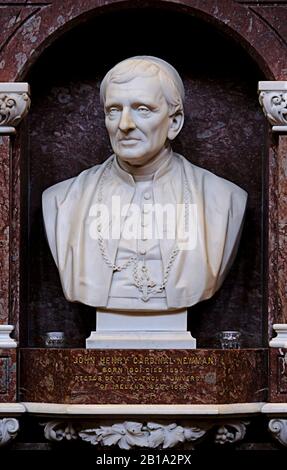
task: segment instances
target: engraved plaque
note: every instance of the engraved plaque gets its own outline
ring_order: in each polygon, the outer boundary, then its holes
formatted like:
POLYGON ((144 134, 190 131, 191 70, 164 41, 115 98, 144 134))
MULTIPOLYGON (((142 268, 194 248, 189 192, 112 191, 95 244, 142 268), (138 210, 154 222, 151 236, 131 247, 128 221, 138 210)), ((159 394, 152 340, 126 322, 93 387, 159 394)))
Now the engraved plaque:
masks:
POLYGON ((28 401, 61 403, 128 404, 192 404, 265 401, 267 388, 265 371, 266 351, 261 350, 111 350, 57 349, 22 349, 21 354, 21 387, 23 391, 22 401, 28 401))

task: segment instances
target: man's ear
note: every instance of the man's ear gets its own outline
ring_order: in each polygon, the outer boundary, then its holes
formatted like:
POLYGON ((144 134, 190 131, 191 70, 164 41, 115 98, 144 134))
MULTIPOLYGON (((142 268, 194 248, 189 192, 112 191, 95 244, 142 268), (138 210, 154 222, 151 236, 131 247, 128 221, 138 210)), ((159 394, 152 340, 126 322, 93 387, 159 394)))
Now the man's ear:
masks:
POLYGON ((171 141, 175 139, 175 138, 179 133, 182 128, 184 121, 184 116, 182 111, 178 111, 170 117, 170 124, 168 132, 168 139, 171 141))

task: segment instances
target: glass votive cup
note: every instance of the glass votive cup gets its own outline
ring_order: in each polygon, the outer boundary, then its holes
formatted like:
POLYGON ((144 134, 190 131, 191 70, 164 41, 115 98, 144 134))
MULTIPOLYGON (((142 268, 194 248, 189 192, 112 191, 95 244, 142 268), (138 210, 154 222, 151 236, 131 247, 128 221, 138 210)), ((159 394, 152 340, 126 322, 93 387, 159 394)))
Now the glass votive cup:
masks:
POLYGON ((240 342, 241 333, 238 331, 221 331, 219 334, 219 339, 221 346, 222 349, 239 349, 241 345, 240 342))
POLYGON ((53 348, 60 348, 65 346, 65 337, 64 332, 60 331, 53 331, 51 332, 47 332, 44 336, 44 342, 46 347, 53 348))

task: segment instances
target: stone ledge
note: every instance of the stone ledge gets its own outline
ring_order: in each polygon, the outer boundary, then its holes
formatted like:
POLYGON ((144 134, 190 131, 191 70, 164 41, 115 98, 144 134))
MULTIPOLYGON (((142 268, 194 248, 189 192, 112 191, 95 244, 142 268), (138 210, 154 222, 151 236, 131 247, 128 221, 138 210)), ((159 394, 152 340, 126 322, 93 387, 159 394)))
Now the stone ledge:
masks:
POLYGON ((76 405, 49 403, 22 402, 16 403, 0 403, 0 416, 28 414, 43 415, 93 416, 109 417, 112 416, 152 415, 165 416, 183 416, 187 417, 194 416, 200 417, 215 416, 238 415, 252 415, 256 414, 277 415, 287 415, 287 403, 270 403, 264 402, 209 405, 148 405, 88 405, 82 404, 76 405))
POLYGON ((261 412, 262 408, 265 404, 264 402, 252 403, 241 403, 213 405, 82 405, 73 405, 61 404, 41 403, 23 402, 22 404, 28 413, 35 414, 42 414, 49 415, 53 414, 60 415, 75 415, 82 416, 82 415, 114 417, 116 415, 141 415, 182 416, 209 416, 232 415, 240 415, 257 414, 261 412))
POLYGON ((27 412, 25 405, 21 403, 0 403, 0 416, 5 415, 5 416, 12 415, 20 415, 27 412))
POLYGON ((271 414, 278 415, 282 414, 283 415, 287 415, 287 403, 265 403, 261 411, 264 414, 271 414))

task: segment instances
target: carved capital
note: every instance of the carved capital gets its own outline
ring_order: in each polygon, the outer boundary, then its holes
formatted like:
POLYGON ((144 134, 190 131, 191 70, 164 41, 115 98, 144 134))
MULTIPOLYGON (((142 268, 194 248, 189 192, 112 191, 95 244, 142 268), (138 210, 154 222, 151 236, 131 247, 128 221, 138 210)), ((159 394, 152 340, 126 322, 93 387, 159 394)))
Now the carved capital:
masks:
POLYGON ((7 444, 16 437, 19 430, 19 423, 17 419, 13 418, 4 418, 0 419, 0 447, 5 445, 7 444))
POLYGON ((14 339, 10 337, 10 335, 14 329, 14 326, 12 325, 0 325, 0 349, 6 349, 15 348, 17 347, 17 343, 14 339))
POLYGON ((287 446, 287 419, 276 418, 269 420, 269 426, 268 424, 269 429, 272 434, 279 442, 285 446, 287 446))
POLYGON ((30 91, 28 83, 5 83, 1 82, 0 85, 0 134, 8 135, 16 133, 15 128, 20 122, 27 114, 29 110, 30 106, 30 91))
POLYGON ((259 101, 261 105, 265 115, 272 126, 272 130, 275 132, 280 132, 284 133, 287 132, 287 81, 261 81, 258 86, 259 96, 259 101))
POLYGON ((278 348, 287 348, 287 324, 273 324, 273 328, 276 332, 277 336, 271 339, 269 343, 270 348, 271 347, 278 348))

